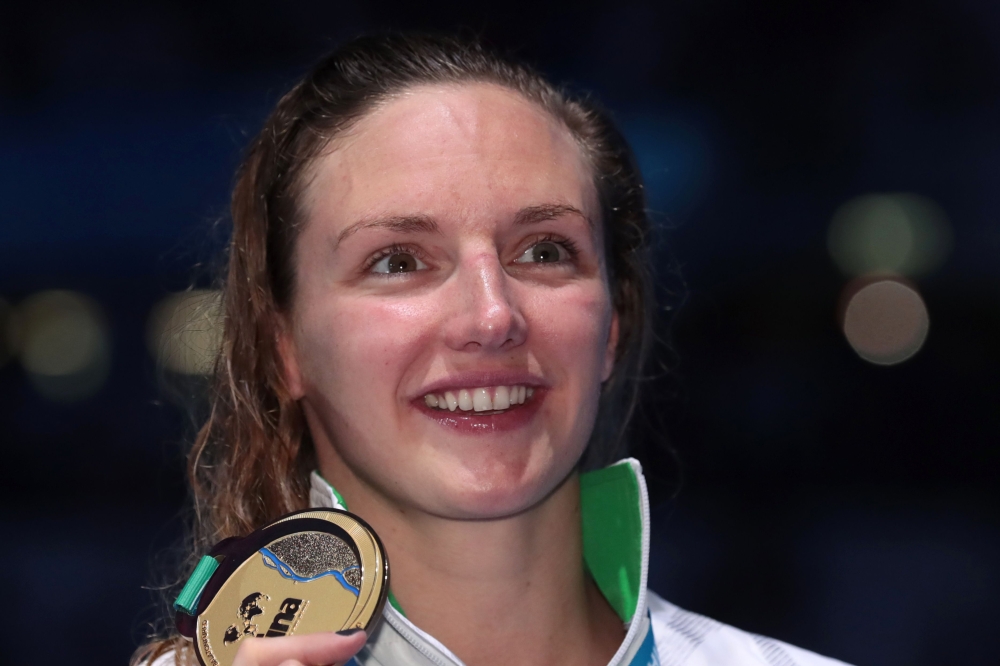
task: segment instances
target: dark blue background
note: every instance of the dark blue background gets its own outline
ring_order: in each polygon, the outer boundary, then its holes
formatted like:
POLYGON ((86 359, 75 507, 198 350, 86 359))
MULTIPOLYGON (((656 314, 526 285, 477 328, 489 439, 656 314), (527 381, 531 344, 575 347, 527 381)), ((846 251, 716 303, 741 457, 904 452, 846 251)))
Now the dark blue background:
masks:
POLYGON ((142 586, 162 581, 183 524, 182 444, 191 433, 181 408, 167 398, 143 339, 149 309, 169 291, 207 282, 225 231, 217 228, 241 151, 279 95, 325 49, 361 31, 389 27, 444 29, 466 26, 529 59, 556 79, 593 92, 615 112, 643 164, 661 233, 657 255, 673 328, 669 375, 650 384, 646 412, 660 417, 654 433, 638 445, 655 485, 653 588, 681 606, 851 662, 883 665, 1000 664, 995 638, 1000 590, 1000 511, 997 503, 1000 413, 1000 6, 987 0, 790 2, 784 1, 430 4, 411 2, 179 2, 93 4, 7 1, 0 4, 0 296, 15 305, 37 290, 68 287, 96 298, 108 315, 113 342, 111 378, 95 396, 73 404, 52 403, 34 392, 16 360, 0 367, 0 530, 0 589, 8 617, 0 664, 123 663, 144 635, 158 599, 142 586), (837 300, 845 282, 825 252, 826 231, 835 208, 856 194, 911 191, 934 199, 950 216, 956 247, 941 270, 917 282, 930 312, 931 334, 921 353, 897 367, 876 367, 855 356, 837 327, 837 300), (681 466, 658 448, 669 439, 681 466))

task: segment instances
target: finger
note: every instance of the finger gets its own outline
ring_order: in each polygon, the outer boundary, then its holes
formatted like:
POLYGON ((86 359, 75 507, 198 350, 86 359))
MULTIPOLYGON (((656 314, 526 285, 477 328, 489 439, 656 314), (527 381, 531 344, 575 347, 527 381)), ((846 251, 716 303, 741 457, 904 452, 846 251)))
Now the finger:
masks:
POLYGON ((240 647, 232 666, 283 666, 287 663, 304 666, 324 666, 347 661, 362 648, 368 636, 362 631, 349 635, 341 635, 331 632, 326 632, 296 636, 276 637, 248 640, 240 647))

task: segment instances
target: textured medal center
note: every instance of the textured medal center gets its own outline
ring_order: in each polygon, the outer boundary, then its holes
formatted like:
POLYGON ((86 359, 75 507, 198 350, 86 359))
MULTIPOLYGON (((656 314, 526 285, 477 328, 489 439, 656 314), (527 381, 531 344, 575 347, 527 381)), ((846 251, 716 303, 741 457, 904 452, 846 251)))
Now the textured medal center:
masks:
POLYGON ((354 553, 343 540, 333 535, 319 532, 305 532, 290 535, 271 543, 266 549, 271 552, 298 577, 305 579, 313 579, 335 571, 340 573, 349 584, 356 588, 360 588, 361 580, 361 572, 359 563, 354 553))

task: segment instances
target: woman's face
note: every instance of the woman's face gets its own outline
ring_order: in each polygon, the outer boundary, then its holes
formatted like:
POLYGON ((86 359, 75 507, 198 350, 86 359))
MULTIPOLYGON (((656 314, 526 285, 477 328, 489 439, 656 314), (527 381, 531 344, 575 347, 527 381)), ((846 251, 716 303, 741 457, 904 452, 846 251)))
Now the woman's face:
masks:
POLYGON ((601 382, 611 373, 618 330, 603 260, 601 224, 591 169, 567 130, 538 107, 504 88, 476 85, 414 88, 380 106, 334 142, 310 171, 304 197, 304 224, 296 248, 296 292, 281 345, 291 392, 300 399, 325 473, 336 486, 348 476, 392 503, 452 518, 500 517, 522 511, 541 500, 574 470, 594 424, 601 382))

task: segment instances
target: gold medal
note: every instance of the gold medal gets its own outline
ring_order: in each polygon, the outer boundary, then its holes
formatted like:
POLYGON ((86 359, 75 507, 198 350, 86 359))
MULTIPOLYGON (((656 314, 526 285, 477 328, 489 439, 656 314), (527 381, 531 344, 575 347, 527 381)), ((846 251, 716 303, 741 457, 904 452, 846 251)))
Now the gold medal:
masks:
POLYGON ((193 640, 202 666, 230 666, 242 642, 267 637, 286 636, 361 628, 370 634, 381 617, 389 587, 389 570, 384 548, 374 531, 362 520, 347 512, 331 509, 314 509, 293 513, 241 539, 224 540, 201 562, 176 603, 178 631, 193 640))

